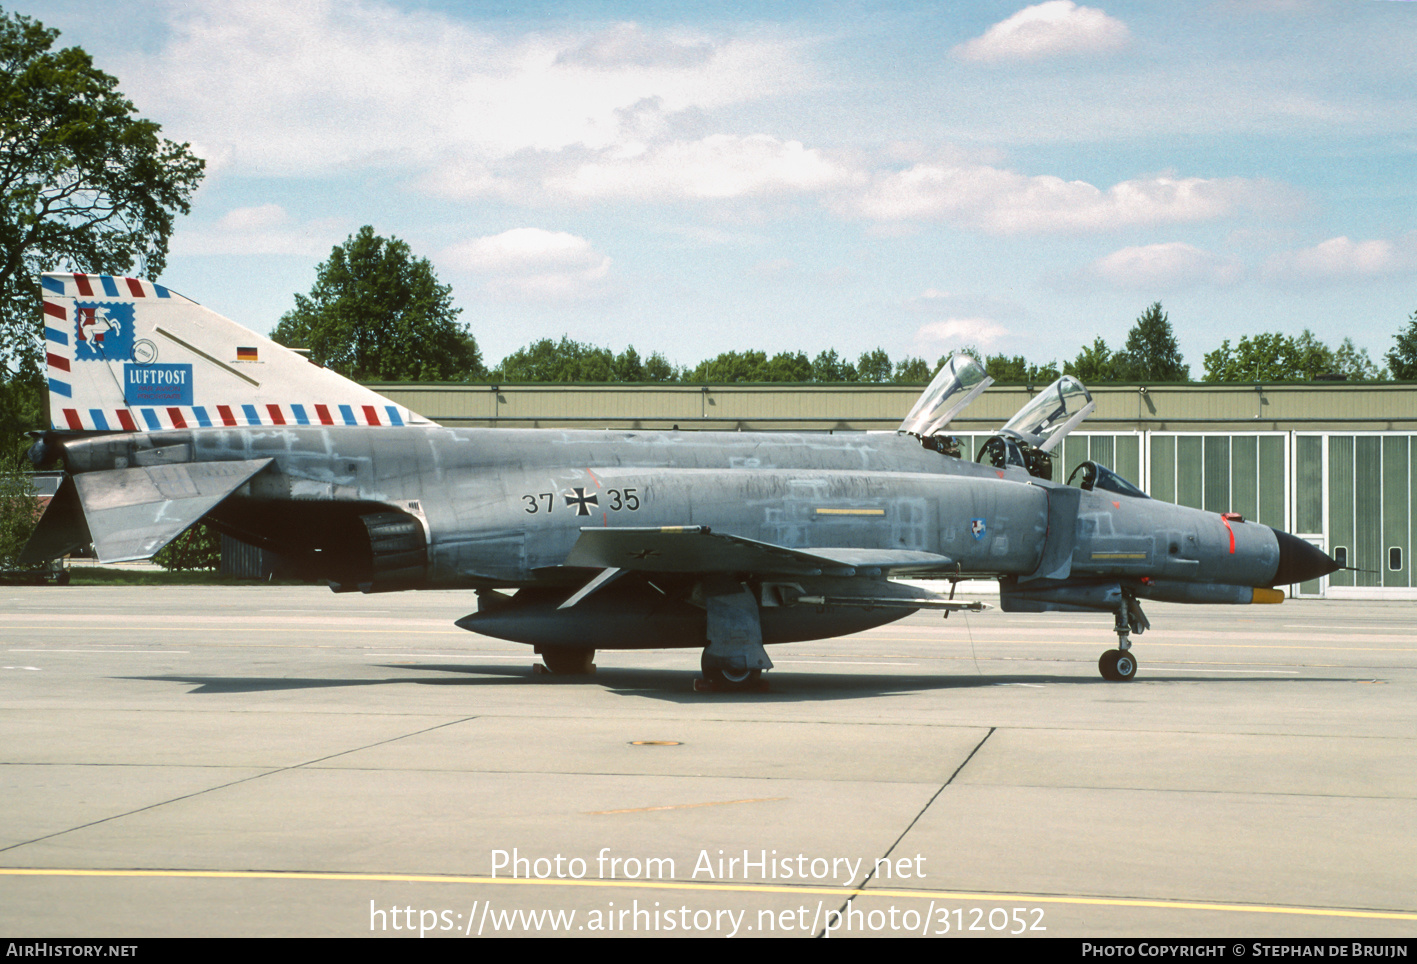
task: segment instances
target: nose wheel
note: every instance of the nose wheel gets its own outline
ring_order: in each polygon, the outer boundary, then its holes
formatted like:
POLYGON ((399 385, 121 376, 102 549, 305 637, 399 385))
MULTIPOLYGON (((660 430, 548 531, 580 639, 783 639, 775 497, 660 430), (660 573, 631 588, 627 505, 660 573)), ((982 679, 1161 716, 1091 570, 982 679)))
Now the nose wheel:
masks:
POLYGON ((1107 681, 1124 682, 1134 678, 1138 665, 1136 658, 1131 651, 1130 633, 1142 634, 1149 627, 1149 623, 1135 599, 1124 596, 1116 613, 1115 632, 1118 638, 1118 648, 1103 653, 1098 664, 1101 676, 1107 681))
POLYGON ((1136 659, 1130 651, 1116 650, 1107 650, 1099 659, 1099 669, 1102 676, 1105 680, 1117 682, 1129 681, 1134 677, 1138 665, 1136 659))

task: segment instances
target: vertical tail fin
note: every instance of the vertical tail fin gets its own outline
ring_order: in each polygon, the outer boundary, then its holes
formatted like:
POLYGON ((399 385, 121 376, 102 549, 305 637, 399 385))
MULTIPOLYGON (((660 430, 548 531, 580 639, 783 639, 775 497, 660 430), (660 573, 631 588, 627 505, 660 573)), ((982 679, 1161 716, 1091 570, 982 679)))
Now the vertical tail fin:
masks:
POLYGON ((63 431, 149 431, 216 426, 331 425, 388 426, 433 424, 409 410, 245 328, 160 285, 138 279, 55 272, 42 276, 42 285, 51 427, 63 431))

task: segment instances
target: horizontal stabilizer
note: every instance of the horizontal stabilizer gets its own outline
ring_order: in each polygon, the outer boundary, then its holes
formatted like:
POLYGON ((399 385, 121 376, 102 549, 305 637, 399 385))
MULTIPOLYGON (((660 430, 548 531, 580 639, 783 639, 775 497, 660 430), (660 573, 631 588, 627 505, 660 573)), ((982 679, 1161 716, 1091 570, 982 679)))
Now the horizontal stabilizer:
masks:
POLYGON ((92 542, 92 537, 87 526, 72 477, 65 476, 57 492, 50 502, 17 561, 22 567, 37 565, 63 556, 92 542))
POLYGON ((273 460, 267 458, 244 461, 193 463, 129 468, 85 473, 72 477, 99 562, 108 563, 147 559, 169 543, 273 460))
POLYGON ((831 575, 838 576, 871 575, 939 569, 952 564, 947 557, 921 551, 839 548, 791 549, 744 538, 711 532, 707 527, 685 526, 679 527, 585 528, 565 561, 566 566, 657 572, 750 572, 808 576, 831 575))

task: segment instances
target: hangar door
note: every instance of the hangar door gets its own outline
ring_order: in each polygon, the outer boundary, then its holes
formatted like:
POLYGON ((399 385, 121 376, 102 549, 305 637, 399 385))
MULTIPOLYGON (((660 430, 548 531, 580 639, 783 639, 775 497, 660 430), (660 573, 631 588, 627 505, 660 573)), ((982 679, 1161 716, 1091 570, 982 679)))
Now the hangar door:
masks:
POLYGON ((1287 530, 1286 506, 1288 433, 1220 434, 1152 433, 1148 441, 1149 457, 1147 490, 1154 498, 1216 513, 1239 512, 1248 520, 1287 530))
POLYGON ((1338 571, 1328 577, 1328 586, 1347 596, 1344 590, 1385 589, 1407 589, 1414 585, 1409 549, 1417 542, 1417 521, 1411 511, 1417 492, 1412 463, 1413 436, 1405 434, 1330 434, 1296 435, 1296 462, 1300 483, 1295 494, 1299 520, 1307 527, 1318 517, 1329 553, 1341 562, 1362 571, 1338 571))

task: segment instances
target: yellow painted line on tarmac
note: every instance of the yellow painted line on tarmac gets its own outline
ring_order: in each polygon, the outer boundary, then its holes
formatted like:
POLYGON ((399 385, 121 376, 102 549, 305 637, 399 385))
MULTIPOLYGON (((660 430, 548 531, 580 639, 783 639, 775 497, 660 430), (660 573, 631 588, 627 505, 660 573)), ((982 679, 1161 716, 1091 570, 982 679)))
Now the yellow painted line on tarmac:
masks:
MULTIPOLYGON (((1233 643, 1164 642, 1133 638, 1133 646, 1140 653, 1156 649, 1218 649, 1231 650, 1248 649, 1271 650, 1310 650, 1324 652, 1359 653, 1363 652, 1400 653, 1417 652, 1417 648, 1403 647, 1356 646, 1349 645, 1331 646, 1302 645, 1297 643, 1255 644, 1233 643)), ((1103 638, 1084 640, 1030 639, 1002 638, 982 636, 974 638, 974 645, 980 649, 993 646, 1012 645, 1041 647, 1048 646, 1070 646, 1105 647, 1109 641, 1103 638)), ((966 641, 957 639, 939 641, 959 645, 966 641)), ((894 640, 898 642, 921 642, 918 640, 894 640)))
POLYGON ((535 879, 476 876, 261 871, 111 870, 51 868, 0 868, 0 877, 56 877, 139 878, 418 883, 508 886, 537 886, 806 895, 828 895, 842 898, 887 897, 906 899, 964 901, 1016 904, 1020 902, 1080 906, 1105 906, 1252 914, 1271 914, 1355 919, 1417 921, 1417 912, 1128 898, 1113 898, 1003 893, 935 891, 877 887, 868 889, 813 886, 605 879, 535 879))
MULTIPOLYGON (((456 628, 441 630, 418 630, 404 629, 392 622, 387 628, 378 629, 282 627, 224 626, 207 625, 193 626, 172 626, 152 625, 143 627, 145 634, 151 635, 157 632, 208 633, 279 633, 287 635, 320 634, 383 634, 396 633, 400 635, 445 635, 468 636, 467 632, 456 628)), ((74 630, 75 626, 51 625, 23 626, 27 630, 74 630)))
POLYGON ((776 802, 789 799, 785 797, 771 797, 724 801, 716 801, 685 804, 586 812, 586 815, 611 815, 687 809, 764 802, 776 802))

